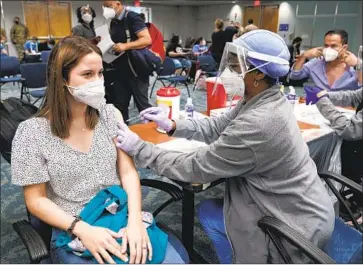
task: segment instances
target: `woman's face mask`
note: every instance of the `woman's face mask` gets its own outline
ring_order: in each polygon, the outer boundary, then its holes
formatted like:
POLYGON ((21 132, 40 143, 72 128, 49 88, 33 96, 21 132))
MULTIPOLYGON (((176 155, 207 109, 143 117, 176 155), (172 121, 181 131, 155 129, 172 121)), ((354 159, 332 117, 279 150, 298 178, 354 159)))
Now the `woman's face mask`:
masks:
POLYGON ((206 46, 206 41, 204 40, 201 41, 201 46, 206 46))
POLYGON ((86 23, 90 23, 93 19, 92 15, 88 13, 84 13, 86 14, 82 14, 82 20, 86 23))
POLYGON ((103 79, 97 79, 99 80, 92 81, 81 86, 76 87, 68 86, 67 86, 70 93, 78 102, 81 102, 95 109, 99 109, 104 101, 105 92, 104 81, 103 79))
POLYGON ((103 7, 103 16, 107 19, 111 19, 115 18, 116 14, 116 11, 111 7, 103 7))

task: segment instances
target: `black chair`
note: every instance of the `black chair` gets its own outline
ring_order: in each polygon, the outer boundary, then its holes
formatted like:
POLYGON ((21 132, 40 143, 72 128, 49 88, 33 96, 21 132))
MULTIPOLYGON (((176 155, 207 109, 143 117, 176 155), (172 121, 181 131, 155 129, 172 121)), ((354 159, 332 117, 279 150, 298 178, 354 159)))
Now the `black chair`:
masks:
POLYGON ((218 74, 217 64, 211 55, 202 55, 204 56, 199 56, 197 62, 197 66, 199 63, 199 68, 202 72, 201 73, 195 81, 194 87, 193 88, 193 92, 196 88, 196 85, 201 77, 203 76, 210 77, 216 77, 218 74))
MULTIPOLYGON (((302 235, 298 232, 281 221, 273 217, 267 216, 258 221, 258 225, 271 239, 285 263, 294 263, 282 244, 281 239, 284 239, 297 248, 314 262, 317 263, 325 263, 329 264, 334 263, 362 263, 362 236, 360 228, 356 221, 353 219, 355 229, 343 223, 343 222, 340 218, 336 218, 335 223, 335 227, 332 236, 323 251, 318 248, 310 242, 302 235)), ((344 203, 344 199, 339 192, 333 185, 332 180, 336 181, 348 187, 355 193, 363 194, 362 187, 356 183, 345 177, 331 172, 323 172, 318 174, 327 184, 350 214, 352 214, 348 205, 344 203)))
MULTIPOLYGON (((49 252, 50 242, 51 228, 49 225, 42 223, 38 226, 33 226, 31 222, 31 217, 28 211, 28 220, 23 220, 13 223, 13 227, 14 231, 18 234, 26 248, 28 252, 31 263, 52 263, 49 252)), ((175 185, 157 180, 145 179, 141 179, 141 185, 147 187, 158 189, 167 193, 172 197, 160 206, 153 212, 154 218, 164 209, 171 204, 180 200, 183 198, 183 194, 182 190, 175 185)), ((173 234, 165 225, 158 223, 159 227, 163 229, 172 239, 175 244, 181 244, 177 238, 173 234)), ((182 257, 189 259, 188 254, 184 248, 182 257)))
POLYGON ((176 68, 174 63, 172 59, 168 57, 165 57, 163 64, 163 65, 155 80, 151 89, 150 95, 149 97, 151 98, 156 82, 158 81, 162 82, 162 83, 165 88, 165 84, 164 81, 167 81, 171 83, 167 87, 173 86, 177 86, 178 83, 183 83, 186 87, 188 92, 188 96, 190 97, 190 93, 189 88, 187 82, 188 78, 187 74, 186 76, 179 75, 175 75, 176 68))
POLYGON ((41 59, 42 63, 46 63, 48 62, 51 51, 42 51, 41 54, 41 59))
POLYGON ((8 83, 18 83, 18 84, 22 81, 22 77, 20 75, 20 63, 18 59, 18 58, 10 56, 2 56, 0 60, 0 87, 5 84, 8 83))
POLYGON ((29 102, 31 102, 30 95, 37 99, 32 103, 34 104, 44 97, 46 92, 46 79, 47 63, 27 63, 20 66, 20 72, 23 78, 21 92, 21 100, 24 94, 27 98, 29 102))

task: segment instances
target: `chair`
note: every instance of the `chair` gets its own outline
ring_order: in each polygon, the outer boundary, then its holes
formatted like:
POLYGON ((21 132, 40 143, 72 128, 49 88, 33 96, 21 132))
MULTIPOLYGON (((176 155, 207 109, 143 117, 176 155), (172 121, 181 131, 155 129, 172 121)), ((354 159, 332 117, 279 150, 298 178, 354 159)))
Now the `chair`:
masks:
POLYGON ((198 57, 198 61, 200 70, 202 70, 202 71, 197 80, 195 80, 195 85, 194 83, 193 92, 196 88, 196 84, 197 84, 199 79, 203 76, 210 77, 214 77, 218 75, 218 71, 216 62, 215 61, 211 55, 204 55, 198 57))
POLYGON ((37 99, 32 103, 34 104, 44 97, 46 92, 46 75, 47 63, 27 63, 20 66, 20 72, 23 79, 21 91, 21 99, 23 99, 24 93, 30 103, 31 102, 29 95, 37 99))
MULTIPOLYGON (((31 216, 28 211, 28 220, 23 220, 13 223, 13 230, 19 235, 28 252, 31 263, 52 263, 49 254, 51 227, 37 219, 37 224, 33 225, 31 222, 31 216)), ((183 197, 183 192, 176 186, 172 184, 156 180, 146 179, 142 179, 140 185, 161 190, 169 194, 172 198, 165 202, 153 212, 154 218, 164 209, 172 203, 181 200, 183 197)), ((189 257, 187 251, 176 236, 165 225, 158 223, 158 226, 167 233, 169 237, 169 241, 178 252, 187 264, 189 261, 189 257)))
POLYGON ((343 221, 339 218, 335 218, 335 225, 333 233, 323 252, 309 241, 302 235, 281 221, 273 217, 267 216, 258 221, 258 226, 267 233, 278 250, 278 251, 286 263, 292 263, 291 257, 288 254, 281 242, 281 238, 283 238, 296 247, 313 261, 317 263, 344 263, 362 263, 362 239, 361 228, 353 217, 351 210, 341 195, 331 181, 334 180, 350 188, 354 192, 360 194, 362 197, 363 192, 362 187, 356 183, 345 177, 331 172, 322 172, 318 174, 327 184, 351 216, 355 229, 343 223, 343 221))
POLYGON ((18 59, 18 58, 10 56, 2 56, 0 62, 1 62, 0 67, 1 65, 0 72, 0 87, 5 84, 7 83, 14 82, 12 83, 17 82, 18 84, 22 81, 22 77, 20 75, 20 63, 18 59))
POLYGON ((51 51, 42 51, 41 54, 41 59, 42 63, 46 63, 48 62, 51 51))
POLYGON ((176 68, 175 67, 173 60, 169 57, 165 57, 163 65, 155 80, 151 89, 150 95, 149 97, 151 98, 155 85, 157 81, 161 81, 164 87, 165 85, 164 81, 167 81, 171 83, 167 87, 173 86, 177 86, 178 83, 183 83, 186 87, 188 92, 188 96, 190 97, 190 93, 189 88, 187 82, 188 76, 175 75, 176 68))

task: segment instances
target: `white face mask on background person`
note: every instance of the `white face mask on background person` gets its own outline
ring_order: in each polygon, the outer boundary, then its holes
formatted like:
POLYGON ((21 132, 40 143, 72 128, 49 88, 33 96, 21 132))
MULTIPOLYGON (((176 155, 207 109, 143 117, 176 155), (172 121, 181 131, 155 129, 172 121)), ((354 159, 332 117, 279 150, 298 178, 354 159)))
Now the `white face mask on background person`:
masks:
POLYGON ((103 16, 107 19, 111 19, 115 17, 116 15, 116 11, 111 7, 103 7, 103 16))
POLYGON ((105 91, 104 82, 103 78, 98 80, 92 81, 81 86, 77 87, 67 86, 69 90, 69 91, 78 102, 81 102, 95 109, 99 109, 104 101, 105 91), (74 89, 73 90, 72 92, 70 88, 74 89))
POLYGON ((93 19, 92 15, 88 13, 86 13, 82 15, 82 20, 87 23, 90 23, 93 19))
POLYGON ((335 61, 333 60, 337 59, 338 55, 339 55, 339 51, 336 51, 335 49, 328 47, 329 48, 324 48, 323 51, 323 55, 326 62, 335 61))

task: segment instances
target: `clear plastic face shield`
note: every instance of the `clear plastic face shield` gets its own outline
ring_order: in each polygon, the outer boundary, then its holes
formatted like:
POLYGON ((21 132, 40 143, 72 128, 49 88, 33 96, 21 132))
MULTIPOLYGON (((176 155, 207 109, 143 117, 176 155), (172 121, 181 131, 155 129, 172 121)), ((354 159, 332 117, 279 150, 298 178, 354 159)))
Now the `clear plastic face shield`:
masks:
POLYGON ((284 59, 277 56, 272 56, 267 54, 263 54, 251 51, 242 46, 234 44, 235 43, 228 42, 225 47, 215 84, 212 94, 214 94, 217 88, 218 78, 222 83, 228 98, 229 96, 231 101, 236 95, 243 97, 245 93, 245 87, 244 78, 247 73, 263 67, 271 63, 281 65, 289 65, 289 61, 284 59), (251 64, 247 60, 247 58, 255 59, 259 61, 264 62, 258 66, 251 69, 251 64))

